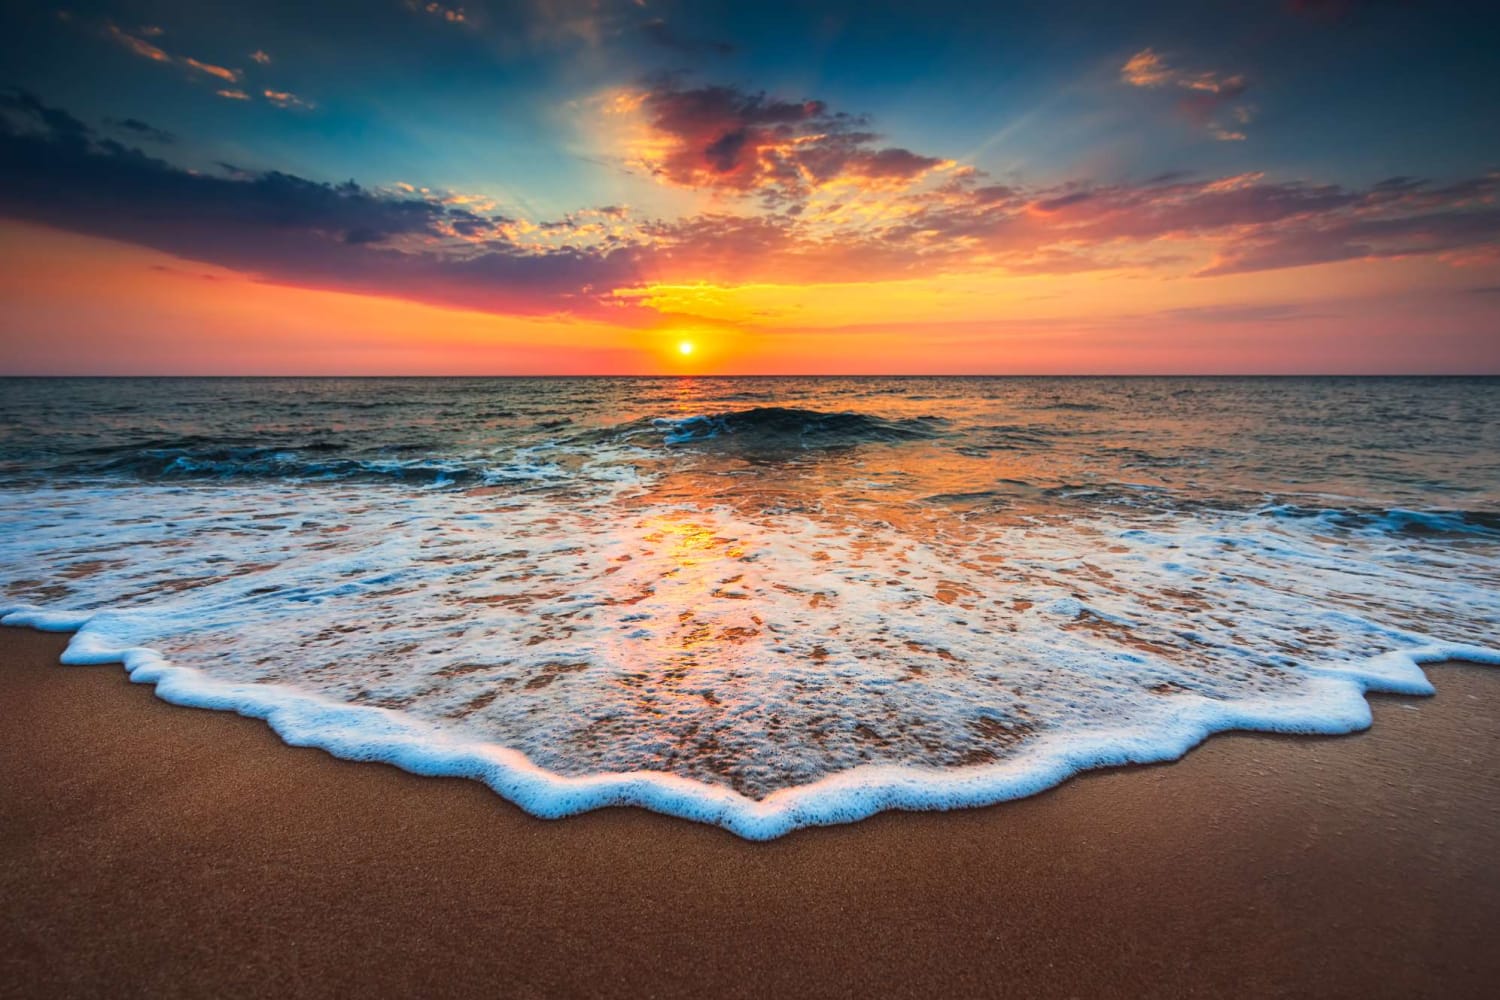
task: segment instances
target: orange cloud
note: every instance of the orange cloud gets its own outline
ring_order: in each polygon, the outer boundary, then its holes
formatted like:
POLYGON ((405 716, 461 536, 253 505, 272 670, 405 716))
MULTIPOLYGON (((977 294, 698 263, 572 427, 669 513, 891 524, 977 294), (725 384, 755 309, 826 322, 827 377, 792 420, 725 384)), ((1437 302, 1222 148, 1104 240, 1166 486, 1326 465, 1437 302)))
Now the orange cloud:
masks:
MULTIPOLYGON (((229 83, 236 83, 243 77, 241 71, 205 62, 189 56, 174 56, 158 46, 146 41, 138 35, 129 33, 112 24, 107 24, 105 30, 109 36, 135 54, 154 62, 181 66, 193 71, 214 77, 229 83)), ((164 33, 158 26, 139 29, 141 34, 157 37, 164 33)))
POLYGON ((264 89, 263 95, 267 101, 280 108, 313 108, 312 104, 289 92, 264 89))
POLYGON ((1189 73, 1171 67, 1162 56, 1148 48, 1135 54, 1121 67, 1121 79, 1132 86, 1150 88, 1172 85, 1186 89, 1216 94, 1227 94, 1234 96, 1244 92, 1247 85, 1243 75, 1226 76, 1212 71, 1189 73))
POLYGON ((1132 86, 1143 87, 1152 87, 1163 86, 1173 81, 1173 73, 1167 66, 1164 60, 1152 50, 1147 48, 1131 57, 1121 69, 1121 78, 1132 86))
MULTIPOLYGON (((140 38, 125 32, 116 26, 110 24, 106 30, 112 38, 137 55, 156 62, 170 63, 174 60, 162 49, 140 38)), ((159 34, 161 29, 156 29, 155 33, 159 34)))
POLYGON ((231 83, 237 82, 243 74, 239 71, 202 62, 191 57, 184 57, 182 61, 186 65, 195 70, 231 83))
POLYGON ((1245 140, 1245 134, 1236 127, 1227 126, 1217 119, 1219 111, 1226 108, 1236 125, 1243 126, 1253 120, 1255 109, 1250 104, 1235 103, 1248 89, 1248 80, 1241 74, 1227 75, 1212 71, 1188 72, 1174 67, 1162 56, 1149 47, 1135 54, 1120 69, 1121 80, 1130 86, 1149 89, 1174 88, 1182 93, 1177 102, 1178 111, 1219 140, 1232 141, 1245 140))
POLYGON ((467 15, 462 7, 449 7, 437 2, 431 2, 431 0, 406 0, 406 5, 410 10, 428 14, 450 23, 461 24, 467 22, 467 15))

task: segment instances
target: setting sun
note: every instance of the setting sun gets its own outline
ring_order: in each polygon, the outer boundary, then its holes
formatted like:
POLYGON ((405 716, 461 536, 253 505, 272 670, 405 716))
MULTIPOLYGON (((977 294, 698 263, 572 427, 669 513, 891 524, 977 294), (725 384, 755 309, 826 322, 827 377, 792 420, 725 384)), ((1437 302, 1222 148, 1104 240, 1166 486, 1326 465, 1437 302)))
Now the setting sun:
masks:
POLYGON ((695 349, 694 344, 690 341, 684 340, 678 343, 677 351, 685 357, 693 354, 695 349))

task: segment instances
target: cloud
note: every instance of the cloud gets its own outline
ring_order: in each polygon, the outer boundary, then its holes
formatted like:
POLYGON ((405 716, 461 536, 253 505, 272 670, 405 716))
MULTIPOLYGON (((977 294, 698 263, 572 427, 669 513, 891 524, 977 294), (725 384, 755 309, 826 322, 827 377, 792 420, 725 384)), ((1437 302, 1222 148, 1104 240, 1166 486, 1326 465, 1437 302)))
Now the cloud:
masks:
POLYGON ((46 135, 55 142, 67 145, 76 145, 87 140, 92 131, 86 124, 66 111, 43 104, 35 95, 23 90, 0 91, 0 122, 17 122, 24 128, 28 125, 46 135))
MULTIPOLYGON (((172 57, 159 47, 146 41, 142 38, 130 34, 113 25, 109 25, 106 30, 110 37, 138 56, 154 61, 164 63, 170 63, 174 61, 172 57)), ((160 29, 155 32, 160 35, 160 29)))
POLYGON ((241 71, 206 63, 190 57, 184 57, 181 62, 190 68, 202 73, 215 77, 229 83, 234 83, 240 80, 243 75, 241 71))
POLYGON ((657 80, 643 89, 616 94, 610 106, 615 113, 639 116, 642 130, 626 158, 663 183, 730 194, 757 196, 768 207, 797 208, 815 189, 842 182, 857 186, 873 183, 893 188, 914 181, 947 163, 943 158, 924 156, 902 148, 878 146, 880 136, 867 130, 864 118, 832 111, 819 100, 788 101, 727 86, 682 87, 674 76, 657 80))
MULTIPOLYGON (((241 71, 216 65, 187 56, 174 56, 155 44, 148 42, 138 34, 132 34, 121 29, 117 25, 107 24, 104 30, 108 36, 138 56, 161 64, 175 65, 231 83, 239 82, 243 75, 241 71)), ((142 33, 155 37, 162 35, 162 29, 153 27, 137 30, 142 33)))
POLYGON ((603 302, 604 291, 637 281, 639 248, 612 246, 526 247, 503 235, 508 219, 480 214, 434 197, 390 197, 352 183, 327 184, 279 172, 228 171, 222 176, 187 171, 98 135, 74 117, 23 92, 0 93, 0 215, 149 247, 187 259, 239 270, 267 281, 399 297, 431 303, 515 314, 629 312, 603 302))
POLYGON ((1246 135, 1237 127, 1250 124, 1256 111, 1253 106, 1239 101, 1248 88, 1248 80, 1241 74, 1227 75, 1212 71, 1187 72, 1170 65, 1165 58, 1149 47, 1136 53, 1120 69, 1120 79, 1131 87, 1150 89, 1170 89, 1178 94, 1176 105, 1178 111, 1196 126, 1205 129, 1217 139, 1230 141, 1243 140, 1246 135), (1226 114, 1234 125, 1225 125, 1221 112, 1226 114))
POLYGON ((1437 187, 1422 186, 1392 191, 1376 189, 1352 196, 1346 210, 1295 219, 1291 225, 1267 226, 1241 234, 1240 238, 1222 248, 1200 275, 1220 275, 1299 266, 1345 260, 1392 258, 1485 248, 1494 251, 1500 240, 1500 173, 1437 187))
POLYGON ((1496 250, 1500 243, 1500 173, 1439 185, 1400 177, 1363 189, 1295 182, 1272 182, 1258 175, 1134 184, 988 185, 977 172, 959 182, 898 196, 899 205, 873 224, 838 224, 825 218, 747 217, 711 214, 642 227, 659 255, 656 264, 693 261, 680 272, 707 281, 860 281, 982 271, 1004 271, 1020 274, 1060 274, 1099 270, 1159 271, 1209 277, 1344 261, 1496 250))
POLYGON ((310 109, 315 106, 290 92, 265 89, 262 94, 267 101, 279 108, 303 108, 310 109))
POLYGON ((406 7, 412 11, 427 14, 449 23, 462 24, 467 22, 468 17, 463 7, 459 6, 449 6, 430 0, 406 0, 406 7))
MULTIPOLYGON (((1400 175, 1363 188, 1270 179, 1255 173, 1225 177, 1161 176, 1139 183, 997 184, 976 169, 951 170, 915 186, 905 180, 938 158, 880 147, 862 139, 829 155, 843 158, 829 177, 891 175, 902 182, 869 214, 815 198, 797 215, 726 199, 721 208, 676 219, 642 218, 622 204, 578 209, 552 221, 515 218, 481 196, 401 184, 384 190, 222 165, 222 173, 188 171, 127 145, 24 91, 0 92, 0 215, 126 242, 282 283, 368 293, 502 313, 648 317, 660 306, 640 291, 656 284, 865 282, 956 274, 1060 274, 1111 269, 1154 274, 1220 276, 1341 261, 1421 255, 1490 259, 1500 252, 1500 172, 1440 183, 1400 175)), ((754 132, 787 124, 800 136, 809 122, 845 122, 843 136, 869 134, 818 104, 718 95, 707 102, 711 111, 727 105, 749 148, 761 141, 754 132)), ((780 182, 742 164, 745 148, 716 150, 720 162, 694 163, 689 180, 723 167, 753 171, 743 191, 757 195, 780 182)), ((145 140, 151 125, 110 125, 145 140)), ((696 123, 700 104, 675 109, 696 123)))
POLYGON ((272 61, 271 56, 263 50, 258 49, 249 54, 249 58, 254 62, 260 65, 269 65, 272 61))
POLYGON ((174 134, 150 125, 136 118, 128 118, 123 120, 106 120, 106 124, 136 138, 143 139, 163 144, 171 144, 177 141, 174 134))
POLYGON ((1159 55, 1148 47, 1133 56, 1121 68, 1121 79, 1132 86, 1149 88, 1171 86, 1199 92, 1232 97, 1242 94, 1247 87, 1243 75, 1227 76, 1210 71, 1190 73, 1173 68, 1159 55))
POLYGON ((1138 265, 1155 253, 1192 261, 1206 247, 1209 257, 1191 273, 1221 275, 1337 261, 1428 254, 1500 244, 1500 174, 1489 174, 1439 186, 1405 177, 1392 178, 1362 190, 1337 185, 1268 180, 1254 173, 1231 177, 1138 184, 1081 185, 1015 190, 1010 198, 986 206, 978 204, 973 192, 955 191, 883 235, 936 251, 962 239, 974 254, 989 255, 998 263, 1020 271, 1138 265))
POLYGON ((1158 87, 1167 85, 1173 81, 1173 73, 1153 50, 1148 48, 1132 56, 1121 69, 1121 78, 1128 84, 1138 87, 1158 87))
POLYGON ((243 101, 248 101, 252 99, 249 94, 243 90, 239 89, 221 89, 216 91, 216 95, 227 99, 243 101))
POLYGON ((1143 317, 1149 321, 1202 324, 1237 324, 1246 323, 1259 324, 1284 322, 1314 318, 1319 315, 1298 303, 1273 303, 1248 305, 1223 305, 1176 308, 1161 310, 1143 317))

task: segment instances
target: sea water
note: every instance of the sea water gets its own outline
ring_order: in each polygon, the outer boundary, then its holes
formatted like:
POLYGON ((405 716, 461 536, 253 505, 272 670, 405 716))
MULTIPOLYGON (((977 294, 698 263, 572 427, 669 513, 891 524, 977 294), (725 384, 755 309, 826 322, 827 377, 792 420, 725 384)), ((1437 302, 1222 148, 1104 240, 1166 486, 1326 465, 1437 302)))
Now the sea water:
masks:
POLYGON ((762 838, 891 809, 945 809, 1033 794, 1086 767, 1174 759, 1217 730, 1347 733, 1370 724, 1365 692, 1432 693, 1420 663, 1447 658, 1500 661, 1500 379, 603 378, 599 379, 182 379, 0 380, 0 606, 5 623, 74 631, 65 663, 119 662, 166 700, 262 717, 287 741, 429 774, 473 776, 535 815, 553 817, 630 803, 762 838))

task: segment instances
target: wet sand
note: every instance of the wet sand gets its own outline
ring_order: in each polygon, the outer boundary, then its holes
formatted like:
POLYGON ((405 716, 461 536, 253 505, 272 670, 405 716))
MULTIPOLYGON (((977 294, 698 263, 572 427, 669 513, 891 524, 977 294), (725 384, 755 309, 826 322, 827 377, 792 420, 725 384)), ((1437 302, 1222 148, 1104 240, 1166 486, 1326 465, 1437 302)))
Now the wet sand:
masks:
POLYGON ((412 777, 389 766, 338 761, 318 750, 285 747, 260 721, 164 704, 114 666, 64 667, 56 664, 67 637, 0 628, 0 996, 593 996, 835 995, 1185 996, 1189 995, 1488 996, 1500 988, 1500 669, 1454 665, 1435 667, 1436 699, 1377 698, 1371 732, 1343 738, 1218 736, 1176 764, 1092 773, 1032 799, 952 814, 893 814, 753 845, 713 828, 620 808, 551 823, 530 818, 475 782, 412 777))

